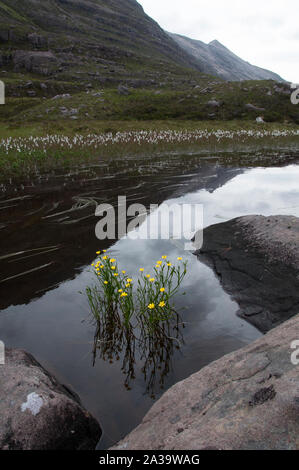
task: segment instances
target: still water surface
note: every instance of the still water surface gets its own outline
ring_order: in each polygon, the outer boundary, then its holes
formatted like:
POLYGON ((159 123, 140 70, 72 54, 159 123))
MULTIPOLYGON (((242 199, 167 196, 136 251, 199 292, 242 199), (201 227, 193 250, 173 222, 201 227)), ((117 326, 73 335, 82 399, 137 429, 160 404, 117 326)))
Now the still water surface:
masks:
POLYGON ((33 182, 27 182, 12 193, 12 188, 5 188, 0 199, 0 338, 9 347, 22 348, 30 352, 61 381, 72 387, 80 396, 83 403, 100 422, 104 433, 98 448, 106 448, 115 443, 139 423, 153 402, 171 385, 195 372, 212 361, 257 339, 262 334, 235 314, 239 307, 222 288, 214 273, 189 252, 183 251, 183 244, 169 240, 134 240, 124 238, 114 243, 98 241, 95 236, 95 226, 98 220, 94 215, 96 203, 104 202, 116 205, 118 195, 126 195, 129 202, 138 202, 147 206, 154 203, 199 203, 204 205, 204 226, 222 222, 241 215, 252 214, 290 214, 299 216, 299 173, 298 156, 271 152, 266 154, 210 156, 189 155, 155 157, 150 161, 141 157, 127 160, 106 160, 96 166, 38 176, 33 182), (180 328, 180 340, 166 351, 164 363, 151 370, 154 385, 142 370, 144 363, 141 351, 135 351, 135 380, 129 383, 129 390, 124 386, 125 376, 121 370, 124 352, 120 352, 119 360, 105 361, 98 355, 93 366, 93 349, 95 329, 85 296, 80 293, 95 280, 89 266, 94 258, 96 250, 106 248, 117 259, 119 265, 133 276, 141 266, 149 272, 155 262, 165 253, 174 261, 179 255, 188 260, 188 271, 182 290, 186 294, 177 296, 176 305, 186 328, 180 328))

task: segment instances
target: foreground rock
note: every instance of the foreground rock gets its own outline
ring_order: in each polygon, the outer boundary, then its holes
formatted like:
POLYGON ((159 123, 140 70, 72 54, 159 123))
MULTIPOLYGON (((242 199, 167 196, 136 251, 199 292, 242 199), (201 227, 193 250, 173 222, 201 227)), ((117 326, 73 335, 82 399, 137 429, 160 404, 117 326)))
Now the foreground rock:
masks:
POLYGON ((256 216, 247 216, 209 227, 204 232, 204 243, 202 249, 197 252, 198 258, 211 266, 219 277, 224 287, 238 303, 240 307, 238 314, 265 333, 295 315, 299 313, 299 277, 298 273, 299 259, 299 219, 291 216, 274 216, 270 217, 256 216))
POLYGON ((78 397, 72 392, 60 384, 29 354, 20 350, 6 350, 6 356, 5 365, 0 365, 0 450, 51 450, 94 449, 101 435, 101 431, 97 422, 80 404, 78 397))
POLYGON ((113 449, 130 449, 154 450, 204 450, 208 449, 231 450, 278 450, 282 449, 291 450, 299 449, 299 366, 292 365, 291 354, 295 352, 291 349, 291 342, 299 339, 299 316, 273 330, 264 337, 243 349, 223 357, 170 389, 162 397, 151 409, 138 427, 113 449))

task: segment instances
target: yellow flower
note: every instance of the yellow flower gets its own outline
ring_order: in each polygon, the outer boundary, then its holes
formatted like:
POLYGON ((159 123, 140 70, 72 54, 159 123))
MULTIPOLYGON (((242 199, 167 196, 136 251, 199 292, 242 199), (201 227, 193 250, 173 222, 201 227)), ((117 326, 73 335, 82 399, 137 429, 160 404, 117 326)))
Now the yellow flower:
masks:
POLYGON ((161 289, 160 287, 160 292, 165 292, 165 288, 163 286, 161 289))
POLYGON ((147 274, 146 277, 149 278, 151 277, 150 274, 147 274))
POLYGON ((178 257, 177 259, 178 261, 182 261, 182 257, 178 257))
POLYGON ((111 263, 114 263, 116 260, 112 258, 110 260, 111 263))
POLYGON ((152 310, 153 309, 155 308, 155 304, 153 303, 152 303, 148 305, 148 308, 152 310))
POLYGON ((140 272, 144 272, 144 268, 140 268, 140 272))
POLYGON ((167 257, 168 256, 164 255, 163 254, 162 259, 167 259, 167 257))
POLYGON ((157 261, 157 264, 160 265, 162 264, 162 261, 157 261))
POLYGON ((114 273, 114 276, 117 277, 120 275, 118 273, 114 273))
POLYGON ((93 262, 91 265, 93 268, 95 266, 93 262))
POLYGON ((123 270, 122 273, 125 274, 126 274, 126 271, 123 270))
POLYGON ((118 292, 121 293, 124 291, 121 289, 119 289, 118 292))
POLYGON ((101 251, 97 251, 96 253, 97 255, 101 254, 101 251))
POLYGON ((104 281, 104 284, 107 285, 108 283, 108 281, 104 281))
POLYGON ((105 256, 104 255, 103 260, 107 260, 107 256, 105 256))
POLYGON ((133 282, 133 280, 129 278, 127 279, 127 283, 129 283, 133 282))
POLYGON ((163 308, 164 306, 165 308, 165 304, 166 305, 164 301, 162 301, 159 303, 159 307, 163 308))
POLYGON ((103 269, 104 267, 104 265, 102 265, 101 264, 100 269, 103 269))
POLYGON ((111 266, 111 270, 115 270, 117 268, 115 266, 111 266))
POLYGON ((128 294, 124 292, 121 294, 121 297, 125 297, 129 295, 128 294))
POLYGON ((155 278, 151 278, 150 281, 151 282, 155 282, 155 278))
POLYGON ((128 283, 126 285, 127 289, 129 287, 131 287, 131 285, 132 284, 128 283))
POLYGON ((107 250, 103 250, 103 253, 106 253, 107 250))
POLYGON ((172 265, 172 263, 167 263, 167 266, 171 267, 172 265))

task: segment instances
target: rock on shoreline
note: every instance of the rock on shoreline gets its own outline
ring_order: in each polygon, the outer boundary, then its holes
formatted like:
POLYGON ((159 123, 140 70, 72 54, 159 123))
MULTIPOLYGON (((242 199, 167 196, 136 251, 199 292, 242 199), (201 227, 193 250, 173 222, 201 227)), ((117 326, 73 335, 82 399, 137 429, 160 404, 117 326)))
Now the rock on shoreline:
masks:
POLYGON ((230 450, 299 450, 299 365, 295 366, 291 361, 291 342, 299 339, 299 317, 298 315, 245 348, 221 358, 185 380, 175 385, 162 396, 154 405, 137 428, 112 449, 131 450, 205 450, 209 449, 230 450))
POLYGON ((273 216, 269 217, 257 216, 245 216, 212 226, 204 230, 204 241, 202 249, 195 253, 200 260, 211 266, 219 277, 224 288, 240 306, 239 315, 258 328, 264 333, 299 313, 299 277, 298 273, 299 261, 299 219, 292 216, 273 216))
POLYGON ((101 435, 101 429, 96 420, 81 406, 79 398, 70 390, 56 381, 32 356, 24 351, 8 349, 6 352, 5 365, 0 365, 0 450, 81 450, 94 449, 101 435))

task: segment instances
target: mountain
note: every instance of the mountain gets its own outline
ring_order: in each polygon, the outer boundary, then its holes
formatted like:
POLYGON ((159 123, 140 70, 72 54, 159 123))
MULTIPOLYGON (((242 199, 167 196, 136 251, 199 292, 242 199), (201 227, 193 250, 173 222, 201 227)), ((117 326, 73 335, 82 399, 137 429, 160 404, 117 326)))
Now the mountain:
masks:
POLYGON ((138 77, 147 80, 152 79, 155 73, 182 73, 185 69, 201 70, 198 62, 178 45, 157 23, 145 14, 143 9, 136 0, 1 0, 0 4, 0 66, 11 67, 16 71, 25 71, 47 75, 56 75, 59 79, 80 78, 80 76, 98 76, 103 81, 123 78, 138 77))
POLYGON ((272 72, 253 65, 243 60, 233 53, 219 42, 215 40, 207 44, 201 41, 192 39, 176 34, 168 33, 171 38, 183 49, 189 54, 193 56, 198 62, 199 67, 203 72, 220 77, 221 78, 228 81, 253 80, 267 80, 284 81, 280 76, 272 72))
POLYGON ((40 75, 50 76, 60 81, 74 81, 98 79, 102 85, 124 82, 134 86, 134 81, 137 86, 176 82, 181 84, 193 74, 197 72, 213 75, 225 80, 272 79, 278 81, 283 81, 278 75, 251 65, 240 59, 217 41, 207 44, 175 34, 166 33, 154 20, 147 16, 139 3, 134 0, 0 0, 0 65, 15 72, 27 72, 40 75))
POLYGON ((168 120, 220 120, 243 119, 253 120, 262 115, 266 121, 299 122, 299 109, 290 102, 290 87, 285 83, 278 86, 279 76, 254 67, 243 61, 217 42, 207 45, 203 43, 167 33, 147 15, 136 0, 0 0, 0 79, 5 83, 6 105, 0 108, 0 122, 14 122, 21 126, 26 122, 41 122, 53 129, 54 124, 59 129, 63 123, 76 121, 86 127, 89 121, 168 120), (251 80, 265 78, 272 80, 251 80))

